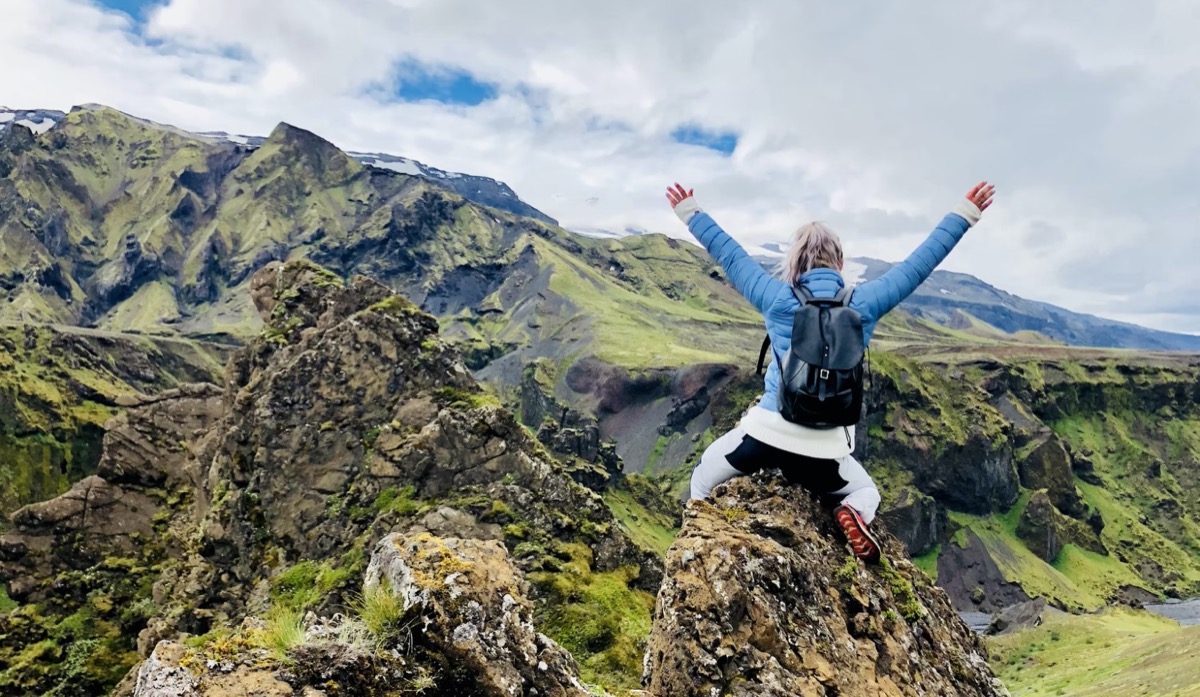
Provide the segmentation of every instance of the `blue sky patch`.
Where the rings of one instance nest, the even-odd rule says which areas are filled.
[[[125,13],[135,19],[140,20],[144,20],[154,6],[161,4],[166,4],[160,0],[92,0],[100,7]]]
[[[696,125],[684,125],[674,130],[671,134],[672,139],[678,143],[703,147],[713,150],[727,156],[731,156],[738,143],[738,137],[736,133],[729,131],[717,131],[706,129]]]
[[[451,105],[474,106],[495,98],[498,92],[497,85],[479,80],[466,71],[456,67],[431,65],[413,61],[408,61],[397,66],[397,76],[393,84],[393,98],[403,101],[435,101]]]

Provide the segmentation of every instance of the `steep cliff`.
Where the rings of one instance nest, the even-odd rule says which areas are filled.
[[[210,380],[219,374],[225,348],[192,341],[125,336],[71,328],[34,325],[0,325],[0,530],[7,529],[9,514],[22,505],[48,499],[65,491],[71,484],[96,471],[106,421],[141,393],[162,391],[182,382]]]
[[[908,546],[939,579],[960,606],[991,610],[1028,596],[1045,596],[1064,609],[1092,610],[1136,590],[1175,596],[1194,594],[1200,585],[1200,501],[1196,495],[1200,440],[1200,358],[1175,354],[1133,356],[1095,351],[984,346],[970,350],[910,349],[876,356],[869,466],[884,485],[886,515]]]

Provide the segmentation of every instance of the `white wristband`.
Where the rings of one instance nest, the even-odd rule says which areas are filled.
[[[982,212],[975,203],[968,199],[964,198],[960,202],[952,211],[961,216],[968,221],[969,225],[975,225],[981,218]]]
[[[674,212],[684,224],[688,224],[693,216],[702,210],[696,201],[694,197],[689,196],[678,203],[674,208]]]

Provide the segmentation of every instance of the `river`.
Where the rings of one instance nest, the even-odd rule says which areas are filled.
[[[1177,621],[1184,626],[1200,625],[1200,597],[1182,601],[1170,601],[1159,604],[1147,604],[1143,607],[1151,612]]]
[[[1147,604],[1142,607],[1149,612],[1177,621],[1181,626],[1189,626],[1200,625],[1200,597],[1184,600],[1175,600],[1153,604]],[[960,611],[959,616],[975,631],[982,634],[987,631],[992,615],[988,613]]]

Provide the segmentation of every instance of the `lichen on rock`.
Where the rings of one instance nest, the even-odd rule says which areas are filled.
[[[405,610],[412,613],[415,641],[443,656],[448,663],[465,667],[477,683],[475,694],[504,696],[543,695],[550,697],[585,697],[589,694],[579,680],[577,666],[571,655],[547,637],[537,632],[533,623],[533,605],[527,600],[528,588],[521,574],[513,565],[503,544],[493,541],[443,539],[424,533],[410,536],[390,535],[379,543],[366,574],[365,592],[382,589],[403,598]]]

